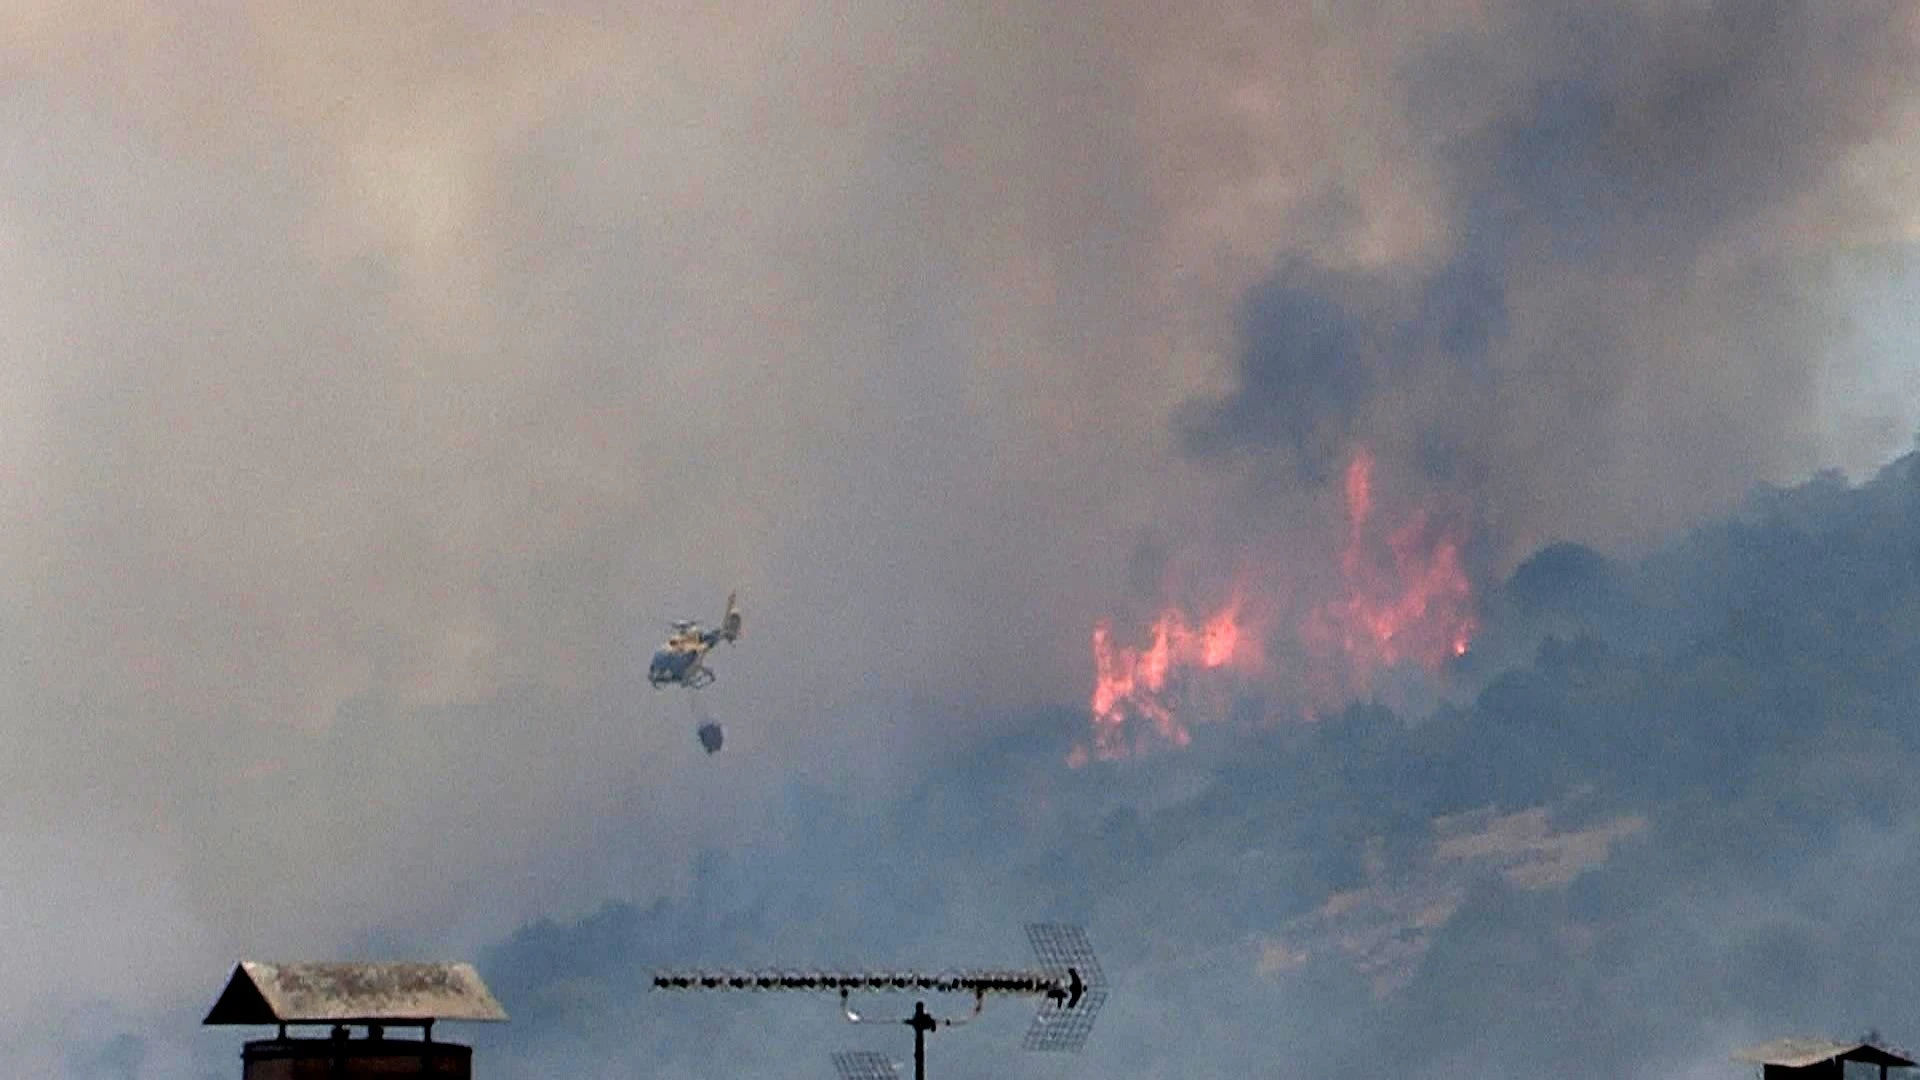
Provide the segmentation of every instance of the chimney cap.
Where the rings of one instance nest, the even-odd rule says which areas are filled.
[[[1897,1067],[1911,1066],[1917,1063],[1888,1049],[1866,1041],[1841,1041],[1823,1038],[1782,1038],[1735,1054],[1735,1060],[1756,1064],[1800,1068],[1838,1059]]]
[[[508,1018],[471,963],[269,963],[244,961],[236,965],[226,986],[204,1021],[204,1025],[361,1024],[426,1027],[440,1020],[502,1022]]]

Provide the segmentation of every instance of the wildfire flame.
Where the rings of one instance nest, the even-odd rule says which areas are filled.
[[[1376,672],[1409,663],[1433,673],[1467,652],[1477,628],[1470,582],[1463,565],[1464,528],[1421,509],[1382,538],[1375,527],[1374,457],[1363,447],[1351,457],[1343,479],[1347,526],[1339,560],[1342,595],[1309,608],[1296,629],[1309,670],[1293,672],[1309,713],[1366,692]],[[1111,624],[1102,620],[1091,631],[1095,676],[1090,705],[1093,738],[1070,752],[1069,765],[1123,758],[1156,742],[1187,746],[1192,734],[1179,715],[1204,673],[1224,669],[1254,673],[1265,664],[1261,637],[1244,618],[1244,591],[1237,591],[1225,605],[1202,621],[1189,618],[1177,605],[1164,608],[1152,623],[1145,646],[1116,645]]]
[[[1348,530],[1340,561],[1346,596],[1315,609],[1301,629],[1305,640],[1325,652],[1330,645],[1349,663],[1362,690],[1372,672],[1410,660],[1428,671],[1439,671],[1448,660],[1466,654],[1478,625],[1473,609],[1471,586],[1460,558],[1464,539],[1457,525],[1435,522],[1423,509],[1385,538],[1384,551],[1369,529],[1374,512],[1372,488],[1373,456],[1363,448],[1349,462],[1345,478]]]
[[[1225,607],[1196,627],[1177,608],[1166,608],[1152,624],[1150,644],[1138,649],[1113,644],[1110,624],[1103,621],[1094,626],[1092,638],[1095,667],[1095,685],[1092,696],[1093,738],[1091,747],[1077,746],[1068,760],[1077,767],[1091,757],[1108,760],[1126,756],[1128,720],[1143,720],[1161,740],[1183,747],[1191,741],[1191,733],[1175,715],[1176,699],[1190,670],[1211,670],[1256,660],[1255,639],[1241,623],[1241,599],[1237,594]]]

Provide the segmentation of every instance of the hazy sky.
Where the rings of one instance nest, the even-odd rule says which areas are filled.
[[[1471,530],[1470,573],[1491,582],[1553,538],[1635,551],[1730,505],[1751,487],[1838,465],[1862,476],[1911,444],[1920,398],[1911,367],[1909,244],[1920,237],[1920,8],[1892,3],[1509,2],[1196,4],[771,4],[744,16],[701,4],[121,4],[26,1],[0,11],[0,582],[0,733],[0,1012],[208,1000],[232,959],[340,954],[387,930],[471,951],[529,920],[684,889],[693,853],[765,839],[769,798],[797,777],[835,791],[895,790],[1046,707],[1085,702],[1091,625],[1247,581],[1273,604],[1324,588],[1341,535],[1339,466],[1365,444],[1396,507],[1447,505]],[[685,701],[647,689],[638,668],[670,618],[715,616],[738,588],[748,629],[708,699],[731,741],[713,760],[697,755]],[[620,859],[582,855],[618,831]]]

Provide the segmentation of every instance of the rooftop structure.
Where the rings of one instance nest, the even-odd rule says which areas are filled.
[[[409,1026],[429,1027],[437,1020],[500,1022],[508,1018],[470,963],[276,963],[242,962],[236,966],[226,987],[203,1022],[207,1025],[311,1024]]]
[[[501,1022],[508,1016],[469,963],[277,963],[241,962],[203,1022],[207,1025],[275,1025],[278,1037],[246,1043],[243,1050],[244,1080],[279,1080],[426,1077],[465,1080],[471,1077],[471,1048],[432,1040],[432,1028],[438,1020]],[[324,1025],[331,1028],[326,1038],[289,1038],[288,1025]],[[420,1027],[420,1039],[388,1039],[387,1027]],[[349,1027],[365,1027],[365,1038],[349,1038]]]
[[[1782,1038],[1736,1054],[1734,1059],[1761,1066],[1764,1080],[1829,1078],[1840,1080],[1848,1062],[1878,1067],[1884,1080],[1888,1069],[1912,1067],[1916,1062],[1901,1054],[1869,1041],[1814,1038]]]

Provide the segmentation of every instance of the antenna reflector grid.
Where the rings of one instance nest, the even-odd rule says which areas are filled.
[[[1077,1053],[1084,1047],[1099,1011],[1104,1004],[1108,992],[1104,987],[1086,990],[1078,1007],[1069,1009],[1051,1000],[1042,1006],[1029,1027],[1022,1044],[1024,1050],[1032,1051]]]
[[[843,1051],[832,1054],[834,1066],[841,1080],[898,1080],[897,1072],[886,1055],[872,1051]]]

